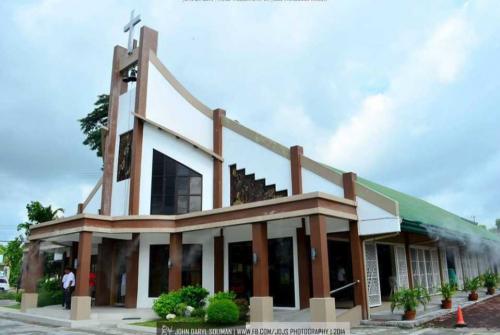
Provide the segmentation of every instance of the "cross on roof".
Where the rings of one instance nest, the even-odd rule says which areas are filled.
[[[134,28],[141,20],[140,15],[138,15],[134,17],[134,10],[132,10],[131,13],[130,20],[124,27],[124,33],[129,32],[128,43],[128,52],[130,55],[133,51],[133,42]]]

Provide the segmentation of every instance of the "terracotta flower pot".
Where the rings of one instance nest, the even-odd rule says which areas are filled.
[[[477,301],[478,299],[478,293],[474,291],[472,291],[468,296],[468,300],[471,301]]]
[[[495,288],[493,287],[488,287],[487,290],[487,294],[491,295],[495,294]]]
[[[441,308],[446,309],[451,309],[452,307],[452,300],[450,299],[444,299],[446,300],[442,300]]]
[[[414,320],[416,316],[416,311],[412,310],[414,311],[409,310],[411,311],[405,311],[403,316],[403,320]]]

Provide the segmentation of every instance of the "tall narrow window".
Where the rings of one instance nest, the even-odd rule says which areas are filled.
[[[195,171],[169,157],[153,149],[152,187],[151,190],[151,214],[180,214],[197,211],[200,211],[202,207],[202,175]]]

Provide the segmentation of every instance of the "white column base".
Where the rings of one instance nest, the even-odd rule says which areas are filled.
[[[38,297],[38,293],[22,293],[21,302],[21,306],[20,308],[21,312],[26,312],[27,310],[28,309],[37,307]]]
[[[71,303],[70,320],[85,320],[90,319],[91,303],[91,296],[71,296]]]
[[[335,298],[330,298],[327,297],[323,298],[311,298],[310,300],[311,322],[318,322],[322,323],[327,322],[336,322]]]
[[[250,322],[273,322],[273,297],[250,297]]]

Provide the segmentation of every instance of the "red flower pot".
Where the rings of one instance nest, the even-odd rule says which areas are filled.
[[[474,291],[472,291],[468,296],[468,300],[471,301],[477,301],[478,299],[478,293]]]
[[[416,311],[405,311],[403,317],[404,320],[414,320],[416,316]]]
[[[441,308],[442,307],[444,309],[451,309],[452,307],[452,300],[450,299],[444,299],[446,300],[442,300]]]

